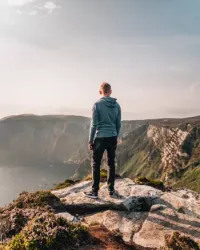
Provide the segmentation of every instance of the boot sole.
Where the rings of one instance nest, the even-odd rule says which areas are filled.
[[[93,199],[98,199],[98,196],[92,196],[85,194],[83,194],[87,197]]]

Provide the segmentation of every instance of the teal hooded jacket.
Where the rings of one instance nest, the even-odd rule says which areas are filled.
[[[102,97],[99,101],[94,104],[92,114],[91,124],[90,129],[89,141],[91,144],[94,140],[96,138],[111,137],[118,136],[120,132],[121,126],[121,110],[120,106],[117,102],[117,98],[107,97]]]

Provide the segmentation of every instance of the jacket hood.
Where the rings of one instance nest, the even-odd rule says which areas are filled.
[[[99,100],[105,103],[106,105],[106,106],[114,108],[115,106],[116,108],[117,102],[116,103],[117,99],[116,98],[108,97],[103,97]]]

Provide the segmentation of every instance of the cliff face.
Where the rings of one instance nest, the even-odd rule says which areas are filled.
[[[88,118],[71,116],[45,116],[41,117],[33,116],[19,116],[17,117],[13,117],[0,121],[0,164],[11,165],[23,165],[54,164],[65,164],[72,161],[76,162],[85,157],[87,150],[86,143],[87,145],[90,120]]]
[[[147,130],[147,137],[151,140],[153,140],[155,147],[156,147],[160,150],[161,158],[161,163],[163,170],[163,172],[167,174],[176,170],[179,171],[179,168],[183,168],[185,164],[181,164],[181,160],[182,162],[188,158],[188,154],[182,149],[182,147],[186,139],[189,134],[189,131],[183,131],[180,129],[176,127],[177,128],[160,128],[153,125],[150,125]]]
[[[200,171],[199,162],[200,164],[200,127],[198,122],[185,119],[178,122],[170,123],[168,121],[164,123],[152,121],[146,125],[139,127],[123,139],[118,148],[118,171],[122,174],[133,178],[142,175],[151,178],[159,178],[171,185],[177,183],[182,186],[181,182],[184,178],[184,185],[199,191],[200,189],[198,182]]]

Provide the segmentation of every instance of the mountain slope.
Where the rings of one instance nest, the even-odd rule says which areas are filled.
[[[53,164],[64,164],[71,161],[75,162],[86,155],[87,151],[86,147],[88,139],[89,124],[90,122],[89,118],[72,116],[40,116],[27,115],[23,116],[16,116],[4,119],[0,121],[0,164],[9,165],[31,165],[46,164],[44,165]]]
[[[117,172],[122,175],[131,178],[142,176],[153,179],[161,179],[167,184],[179,187],[187,187],[200,192],[199,182],[200,164],[200,117],[180,119],[166,119],[131,121],[123,121],[117,152]],[[71,116],[45,116],[23,115],[21,116],[14,116],[0,120],[0,165],[10,165],[14,166],[19,165],[28,166],[32,165],[40,167],[42,165],[55,165],[72,163],[76,164],[76,173],[74,177],[80,179],[90,173],[91,158],[87,151],[88,135],[90,122],[90,118]]]
[[[42,164],[46,165],[53,164],[64,164],[73,162],[76,163],[82,162],[87,156],[87,147],[90,122],[90,118],[75,116],[64,116],[48,115],[44,116],[26,115],[21,115],[19,116],[14,116],[5,118],[0,121],[0,165],[14,165],[12,166],[21,165],[35,165]],[[122,135],[128,133],[136,128],[140,126],[140,122],[134,121],[136,122],[125,122],[122,131]]]
[[[200,191],[199,183],[200,161],[200,119],[199,118],[191,118],[179,120],[174,120],[162,122],[160,121],[151,121],[146,125],[140,127],[131,133],[123,139],[118,148],[117,160],[118,164],[118,170],[122,175],[134,178],[142,175],[150,178],[157,179],[157,178],[161,179],[166,183],[171,185],[177,182],[177,186],[185,186],[195,190]]]

